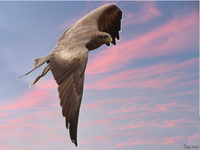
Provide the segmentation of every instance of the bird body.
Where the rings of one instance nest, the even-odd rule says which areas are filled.
[[[112,44],[116,45],[115,38],[119,40],[119,33],[121,26],[122,12],[116,5],[112,4],[108,4],[98,8],[87,15],[78,21],[65,31],[58,40],[57,44],[51,53],[39,58],[35,59],[34,67],[32,70],[25,74],[26,75],[30,73],[45,63],[47,64],[41,75],[38,76],[31,85],[33,85],[50,70],[51,70],[55,80],[58,85],[58,91],[60,100],[60,104],[62,108],[62,113],[65,118],[66,122],[66,128],[69,129],[71,141],[77,146],[77,131],[79,112],[80,107],[82,99],[83,92],[84,78],[85,69],[87,64],[88,56],[88,52],[97,48],[104,44],[108,46],[112,43]]]

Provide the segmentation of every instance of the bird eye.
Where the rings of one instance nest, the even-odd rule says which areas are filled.
[[[103,36],[100,36],[100,38],[107,38],[109,36],[105,35],[101,35]]]

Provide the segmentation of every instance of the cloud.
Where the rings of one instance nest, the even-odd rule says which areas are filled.
[[[146,103],[144,102],[150,98],[146,98],[146,99],[140,99],[141,101],[143,100],[144,103],[140,104],[139,104],[136,102],[132,101],[132,104],[131,102],[127,102],[121,103],[125,105],[123,105],[119,108],[115,110],[110,111],[107,113],[104,114],[109,114],[109,115],[113,114],[117,114],[132,113],[141,111],[150,112],[157,112],[168,111],[175,108],[180,107],[181,107],[180,105],[173,102],[174,103],[166,104],[161,104],[163,105],[159,104],[155,105],[150,103],[144,104]],[[136,116],[134,117],[136,118],[138,117]],[[137,116],[139,117],[141,117],[141,116]]]
[[[136,112],[138,113],[125,114],[119,115],[116,117],[109,118],[96,120],[95,122],[109,122],[117,120],[123,120],[130,119],[133,120],[131,118],[137,119],[138,118],[144,118],[142,119],[149,117],[153,115],[153,113],[151,112],[138,112],[140,113]]]
[[[124,132],[117,134],[110,134],[106,136],[102,136],[96,137],[93,139],[102,140],[106,140],[113,141],[109,143],[109,147],[113,147],[111,148],[118,147],[122,147],[136,145],[156,144],[157,145],[166,145],[173,144],[179,145],[186,142],[187,140],[187,136],[180,134],[182,135],[177,135],[167,136],[164,134],[155,135],[158,133],[153,133],[147,130],[139,130],[137,131]],[[119,137],[123,137],[124,136],[126,137],[126,141],[122,141]],[[115,137],[115,141],[110,139],[114,139]],[[197,135],[196,135],[197,137],[199,136]]]
[[[127,64],[132,60],[138,58],[152,58],[160,56],[164,56],[177,53],[186,51],[189,48],[194,47],[198,41],[197,37],[198,25],[198,13],[195,11],[186,16],[180,17],[175,18],[164,24],[157,27],[151,31],[135,39],[133,39],[115,47],[112,47],[108,50],[104,50],[96,53],[91,59],[90,57],[90,62],[86,70],[86,75],[91,75],[108,72],[112,70],[112,71],[119,70]]]
[[[136,129],[140,129],[147,128],[145,129],[154,128],[162,128],[167,130],[167,128],[179,128],[185,126],[187,126],[188,127],[193,125],[195,120],[182,118],[174,120],[166,119],[168,120],[163,119],[160,115],[156,116],[160,119],[154,119],[153,121],[153,113],[150,114],[152,115],[146,115],[148,114],[147,112],[139,114],[138,115],[139,110],[133,113],[138,113],[135,115],[124,115],[119,117],[96,120],[96,122],[100,123],[104,122],[108,122],[112,124],[113,121],[118,120],[118,121],[124,119],[128,119],[135,118],[131,120],[128,120],[131,122],[125,123],[124,121],[124,125],[117,125],[113,126],[110,130],[109,128],[108,131],[125,130]],[[196,120],[195,123],[197,123]]]
[[[36,87],[38,89],[55,89],[55,92],[58,86],[56,82],[53,78],[53,77],[50,78],[42,79],[33,86]]]
[[[200,133],[199,132],[195,132],[197,133],[193,133],[195,134],[188,137],[188,141],[187,142],[191,144],[191,143],[195,143],[195,144],[199,143],[200,139]]]
[[[125,88],[153,88],[160,89],[165,87],[165,88],[171,84],[175,85],[174,84],[181,79],[186,79],[191,77],[192,76],[196,75],[196,73],[184,74],[186,73],[183,73],[192,68],[196,68],[198,64],[198,58],[193,59],[177,63],[167,62],[165,62],[158,64],[137,69],[133,69],[127,70],[109,75],[106,76],[108,77],[103,77],[103,75],[100,79],[97,75],[98,79],[99,80],[90,80],[90,82],[86,83],[86,89],[96,89]],[[189,81],[188,84],[190,84]]]
[[[199,93],[198,89],[192,89],[190,90],[189,90],[181,92],[172,93],[171,95],[176,95],[174,96],[178,95],[176,96],[182,96],[193,95],[197,94],[196,95]]]
[[[165,137],[163,140],[163,144],[169,144],[178,143],[182,141],[186,141],[186,137],[185,137],[182,135],[175,137]]]
[[[157,17],[161,16],[161,10],[158,9],[156,2],[150,1],[152,2],[146,2],[142,3],[141,9],[137,12],[126,12],[126,10],[124,10],[125,14],[124,12],[123,25],[132,25],[139,24],[147,22],[156,17]]]
[[[11,143],[13,144],[9,147],[7,144],[4,149],[12,149],[12,147],[16,147],[13,149],[29,149],[34,148],[35,145],[46,146],[51,140],[54,141],[61,142],[56,140],[60,137],[67,135],[63,134],[57,134],[61,131],[58,130],[66,130],[61,111],[61,107],[59,107],[59,101],[57,97],[51,91],[42,89],[33,88],[26,93],[14,99],[8,100],[0,106],[1,111],[5,114],[1,118],[1,125],[0,123],[1,132],[4,137],[1,141],[2,144]],[[55,135],[56,139],[52,139],[54,133]]]
[[[156,107],[157,109],[163,111],[163,110],[167,110],[168,108],[176,105],[177,106],[175,102],[168,104],[157,104]]]
[[[134,135],[134,137],[133,138],[129,138],[128,141],[124,142],[119,141],[118,144],[112,144],[115,145],[110,147],[120,147],[136,145],[142,145],[140,144],[144,145],[149,144],[164,145],[165,146],[174,144],[179,145],[186,142],[187,141],[187,137],[183,135],[172,136],[168,136],[160,135],[158,136],[153,134],[149,132],[146,132],[146,136],[144,138],[144,135]]]
[[[145,103],[148,99],[149,101],[149,97],[139,96],[134,96],[131,98],[121,98],[112,99],[96,100],[90,103],[83,103],[82,106],[82,110],[90,110],[95,111],[100,115],[101,115],[107,119],[93,120],[96,122],[108,122],[111,120],[116,120],[124,118],[125,119],[129,117],[132,117],[129,113],[138,112],[136,111],[141,110],[143,111],[146,106],[145,104],[141,104],[140,102],[144,102]],[[134,114],[137,115],[133,117],[138,117],[136,116],[139,114]],[[154,109],[153,107],[152,111]],[[126,116],[127,114],[129,116]],[[140,114],[139,117],[141,117]],[[142,113],[141,115],[143,115]],[[124,114],[125,116],[123,116]],[[113,107],[114,106],[116,107]],[[120,118],[121,117],[123,118]]]
[[[104,139],[108,139],[112,137],[117,137],[126,136],[130,136],[135,135],[135,136],[143,134],[147,132],[146,130],[142,130],[138,131],[134,131],[128,132],[124,132],[117,134],[112,135],[104,136],[95,137],[94,139],[98,139],[99,140]]]
[[[45,90],[38,90],[34,91],[31,91],[27,93],[21,97],[18,98],[14,100],[10,100],[13,102],[11,103],[9,103],[5,105],[1,105],[0,108],[2,110],[12,110],[21,109],[25,108],[32,107],[36,106],[41,103],[40,100],[43,99],[44,96],[48,94],[47,93]]]
[[[166,120],[165,123],[165,127],[169,127],[177,125],[183,123],[181,122],[185,122],[185,119],[183,118],[176,120]]]
[[[146,127],[150,126],[148,127],[164,128],[179,128],[185,126],[191,126],[193,124],[193,120],[189,119],[181,118],[179,120],[179,118],[175,120],[169,120],[171,119],[163,120],[161,117],[160,119],[155,121],[151,122],[148,123],[148,126],[144,126]]]
[[[88,107],[96,107],[97,105],[97,107],[108,104],[114,104],[127,102],[127,103],[131,101],[134,101],[135,98],[121,99],[118,98],[114,99],[109,99],[105,101],[106,100],[99,100],[98,102],[98,100],[92,103],[84,103],[83,106]],[[138,96],[137,99],[142,99],[142,97],[139,98]]]

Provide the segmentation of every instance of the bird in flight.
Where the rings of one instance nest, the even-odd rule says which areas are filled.
[[[120,40],[119,39],[119,32],[121,28],[122,11],[114,4],[106,4],[96,9],[78,21],[70,27],[62,34],[57,43],[54,49],[48,54],[34,60],[34,68],[23,76],[27,75],[42,65],[46,63],[47,65],[41,74],[34,81],[30,86],[32,86],[51,69],[51,71],[55,80],[58,85],[58,90],[60,102],[62,109],[62,115],[65,117],[66,127],[69,131],[70,137],[72,142],[77,146],[77,131],[79,112],[80,107],[82,99],[85,69],[87,64],[88,56],[88,52],[97,48],[104,44],[110,47],[110,43],[116,46],[116,39]]]

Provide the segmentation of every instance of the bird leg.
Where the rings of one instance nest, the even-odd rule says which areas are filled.
[[[30,88],[42,77],[50,70],[50,64],[48,64],[44,69],[41,75],[39,75],[29,87]]]

